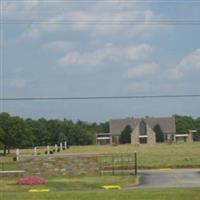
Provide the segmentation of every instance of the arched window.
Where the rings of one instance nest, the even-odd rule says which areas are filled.
[[[140,135],[147,135],[147,129],[146,124],[144,120],[143,119],[140,123]]]

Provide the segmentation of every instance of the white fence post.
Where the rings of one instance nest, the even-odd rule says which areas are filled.
[[[34,147],[34,155],[37,155],[37,147]]]
[[[19,149],[16,149],[16,161],[20,160],[19,159],[19,155],[20,155]]]
[[[47,149],[47,154],[48,156],[50,152],[50,148],[48,144]]]
[[[60,146],[60,151],[64,150],[63,149],[63,145],[61,141]]]
[[[56,143],[55,146],[55,154],[58,150],[58,147]]]

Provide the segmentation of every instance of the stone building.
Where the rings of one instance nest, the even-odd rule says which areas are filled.
[[[119,143],[119,139],[122,132],[127,126],[130,126],[132,130],[131,135],[131,144],[153,144],[157,143],[157,135],[158,135],[155,131],[155,127],[159,127],[159,128],[163,135],[163,141],[161,142],[193,142],[193,133],[197,131],[195,130],[188,130],[188,133],[176,133],[176,126],[175,117],[162,117],[158,118],[152,117],[147,117],[143,118],[134,118],[114,119],[110,120],[109,124],[110,126],[110,133],[100,133],[96,134],[96,144],[117,144]]]
[[[132,130],[131,137],[131,144],[136,144],[140,143],[145,144],[145,143],[149,144],[153,144],[156,143],[156,134],[154,131],[155,126],[159,126],[164,135],[164,141],[167,141],[174,140],[174,136],[176,135],[176,131],[175,118],[173,117],[166,117],[158,118],[150,117],[147,117],[143,118],[132,118],[118,119],[114,119],[110,120],[110,134],[113,138],[109,141],[116,141],[118,142],[120,134],[124,130],[126,126],[130,126]]]

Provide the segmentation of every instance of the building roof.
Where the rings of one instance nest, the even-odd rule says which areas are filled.
[[[110,130],[111,134],[120,135],[121,133],[127,125],[130,125],[133,131],[135,129],[138,124],[142,121],[140,120],[144,120],[147,125],[151,128],[153,129],[156,125],[160,125],[161,128],[164,133],[176,133],[175,117],[163,117],[157,118],[151,117],[148,117],[144,118],[132,118],[118,119],[114,119],[110,120]]]

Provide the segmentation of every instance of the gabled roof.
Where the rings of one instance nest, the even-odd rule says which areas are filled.
[[[138,124],[142,121],[140,120],[144,120],[147,125],[151,128],[153,129],[157,124],[160,125],[161,128],[164,133],[176,133],[175,117],[163,117],[157,118],[151,117],[148,117],[144,118],[134,118],[116,119],[111,119],[110,122],[110,131],[111,133],[116,135],[120,135],[121,133],[127,125],[130,125],[133,131],[135,129]]]

